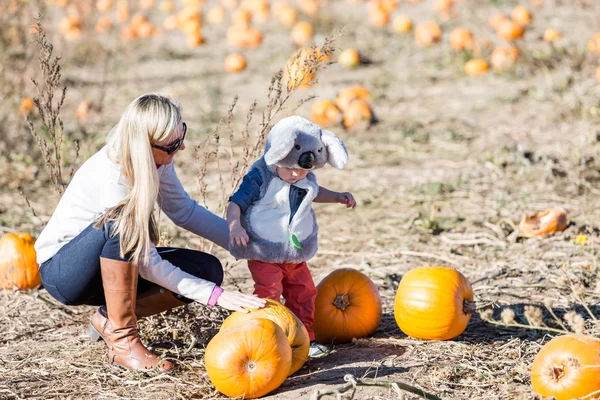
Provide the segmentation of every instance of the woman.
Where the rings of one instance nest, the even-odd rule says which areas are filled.
[[[228,230],[226,222],[197,204],[185,191],[176,175],[172,161],[177,152],[185,149],[186,124],[182,120],[179,106],[167,98],[156,94],[147,94],[139,97],[128,106],[117,125],[110,131],[106,146],[84,163],[74,176],[47,225],[35,243],[43,285],[52,296],[65,305],[101,305],[93,317],[87,331],[95,340],[104,339],[108,346],[108,357],[111,364],[143,372],[168,372],[175,367],[167,360],[160,360],[141,343],[137,330],[137,319],[195,301],[212,306],[216,304],[230,310],[244,311],[265,306],[263,300],[253,296],[219,288],[223,278],[222,265],[214,256],[194,250],[171,248],[157,248],[158,234],[153,214],[155,202],[175,224],[227,248]]]

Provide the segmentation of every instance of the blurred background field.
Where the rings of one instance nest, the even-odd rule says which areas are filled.
[[[268,99],[270,83],[297,50],[332,40],[332,50],[312,85],[288,92],[284,73],[280,98],[289,97],[271,121],[293,114],[318,119],[345,141],[351,160],[343,171],[327,167],[316,172],[321,185],[339,191],[351,191],[359,203],[350,212],[340,205],[315,204],[320,230],[320,251],[310,264],[316,283],[335,268],[359,268],[378,285],[384,304],[384,318],[374,337],[337,347],[331,357],[309,362],[266,399],[310,398],[315,390],[342,385],[344,374],[402,381],[448,399],[534,399],[529,375],[533,358],[552,333],[489,323],[475,314],[465,332],[452,342],[425,342],[405,337],[393,319],[393,300],[399,280],[409,269],[425,265],[455,266],[472,282],[480,308],[493,309],[496,320],[505,308],[514,309],[516,322],[526,323],[525,306],[540,306],[551,299],[550,310],[560,316],[574,309],[585,317],[585,330],[597,336],[596,320],[581,308],[584,303],[595,315],[600,292],[597,278],[600,219],[600,56],[600,3],[593,0],[407,0],[333,1],[329,0],[35,1],[0,0],[0,233],[25,231],[37,236],[60,200],[34,136],[25,119],[27,115],[38,135],[53,143],[32,100],[39,96],[31,78],[47,91],[39,59],[41,52],[32,26],[38,13],[54,55],[61,58],[53,109],[66,86],[64,103],[58,114],[63,123],[62,178],[66,184],[78,166],[101,147],[108,132],[134,97],[146,92],[165,92],[179,98],[188,127],[187,148],[174,159],[182,183],[194,198],[216,213],[223,213],[223,200],[233,190],[231,172],[237,161],[242,162],[245,140],[255,143],[264,113],[273,111]],[[141,333],[156,350],[181,364],[176,375],[148,379],[107,368],[102,348],[82,335],[93,307],[63,307],[44,290],[26,292],[0,291],[0,399],[38,398],[219,398],[203,366],[203,348],[227,313],[195,305],[143,321]],[[222,259],[226,270],[225,285],[250,292],[252,283],[245,264],[178,228],[161,216],[162,243],[210,250]],[[540,238],[521,238],[515,230],[523,215],[552,207],[564,208],[570,221],[565,231]],[[398,397],[390,388],[359,388],[356,399],[386,399]],[[343,102],[349,87],[360,100]]]

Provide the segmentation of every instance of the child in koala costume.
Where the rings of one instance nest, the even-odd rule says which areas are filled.
[[[299,116],[292,116],[281,120],[271,129],[266,139],[264,155],[253,164],[237,191],[231,196],[227,211],[227,219],[230,231],[229,250],[235,258],[248,260],[248,266],[255,284],[255,294],[262,298],[268,298],[279,301],[283,294],[285,304],[305,325],[311,341],[309,356],[316,357],[327,355],[329,351],[327,347],[317,344],[312,329],[314,318],[314,302],[317,291],[306,262],[316,254],[318,246],[318,228],[311,202],[336,203],[345,204],[347,208],[354,208],[356,203],[351,193],[334,192],[318,185],[313,170],[323,167],[327,163],[338,169],[343,168],[349,158],[344,144],[336,135]]]

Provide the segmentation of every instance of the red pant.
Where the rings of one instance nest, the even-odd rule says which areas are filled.
[[[275,300],[279,302],[282,294],[285,300],[285,306],[289,309],[303,322],[309,334],[310,340],[314,340],[314,334],[312,328],[314,320],[314,304],[317,292],[316,288],[306,262],[298,264],[289,263],[283,264],[274,264],[253,260],[248,260],[248,266],[255,284],[255,294],[262,298],[267,298]]]

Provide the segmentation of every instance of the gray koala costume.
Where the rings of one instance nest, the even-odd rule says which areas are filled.
[[[278,177],[275,167],[299,168],[312,170],[322,168],[327,162],[339,170],[344,167],[348,159],[348,154],[344,143],[334,134],[299,116],[291,116],[283,119],[273,126],[267,137],[263,156],[253,164],[236,193],[229,199],[241,207],[241,223],[250,238],[247,247],[230,245],[230,253],[238,259],[257,260],[270,263],[298,263],[311,259],[316,253],[318,246],[318,228],[312,203],[319,190],[314,172],[309,172],[306,177],[293,184],[288,183]]]

